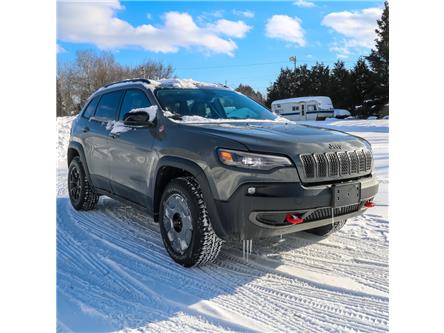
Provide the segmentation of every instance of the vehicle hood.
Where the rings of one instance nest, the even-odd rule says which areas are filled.
[[[273,122],[260,122],[243,123],[235,122],[228,123],[189,123],[185,125],[189,131],[199,131],[200,137],[205,133],[212,136],[220,137],[234,141],[243,145],[250,151],[260,153],[266,153],[278,155],[284,155],[288,157],[292,160],[298,171],[299,176],[302,182],[312,182],[317,179],[308,179],[305,174],[300,156],[302,154],[324,153],[328,152],[351,151],[366,149],[371,149],[370,144],[364,139],[340,131],[306,125],[302,125],[292,122],[287,123]],[[220,148],[233,148],[221,146]],[[345,178],[350,176],[340,175]]]
[[[248,150],[258,152],[267,152],[276,154],[283,154],[296,159],[296,155],[307,153],[314,153],[332,151],[347,151],[361,149],[365,148],[370,149],[369,143],[363,139],[340,131],[294,123],[262,122],[241,123],[237,122],[228,123],[190,123],[185,126],[192,130],[197,130],[201,133],[205,133],[230,139],[245,145]]]

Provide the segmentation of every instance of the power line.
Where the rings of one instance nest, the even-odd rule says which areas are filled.
[[[244,67],[249,67],[266,65],[279,64],[284,64],[288,63],[288,60],[284,60],[280,61],[269,62],[259,63],[242,64],[228,65],[221,65],[211,66],[193,67],[175,68],[175,70],[198,70],[213,69],[217,69]],[[300,62],[305,63],[316,63],[314,62],[325,63],[334,62],[340,59],[321,60],[309,59],[299,59]],[[342,61],[345,63],[355,63],[355,61]]]
[[[245,64],[227,65],[208,66],[202,67],[196,67],[180,68],[175,69],[177,70],[196,70],[205,69],[218,68],[237,67],[244,67],[255,66],[266,65],[283,63],[285,61],[275,61],[277,62],[258,63]]]

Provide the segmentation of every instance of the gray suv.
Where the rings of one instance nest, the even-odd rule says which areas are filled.
[[[224,86],[177,80],[156,81],[141,79],[134,79],[109,84],[93,94],[73,122],[67,156],[69,197],[73,207],[78,210],[92,210],[102,194],[133,205],[146,211],[159,223],[162,239],[168,253],[178,263],[187,267],[208,263],[216,258],[224,241],[244,241],[244,251],[251,251],[252,240],[303,231],[325,236],[341,228],[348,218],[361,214],[368,208],[374,206],[373,200],[378,190],[378,182],[372,174],[373,162],[371,146],[366,140],[343,132],[297,124],[279,117],[251,99]]]

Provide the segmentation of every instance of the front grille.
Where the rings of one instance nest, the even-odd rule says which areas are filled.
[[[329,176],[331,177],[340,175],[339,174],[339,163],[340,165],[339,159],[336,153],[331,152],[326,154],[328,162],[329,172]]]
[[[312,155],[301,155],[301,159],[305,172],[307,178],[314,178],[315,176],[315,164],[314,159]]]
[[[340,161],[340,169],[341,175],[346,175],[350,173],[350,160],[348,156],[347,152],[339,152],[337,153]]]
[[[348,155],[351,163],[350,164],[350,172],[351,174],[356,173],[358,173],[358,163],[359,165],[357,153],[354,151],[350,152],[348,152]]]
[[[328,170],[327,163],[327,159],[325,155],[323,154],[314,154],[314,158],[317,168],[317,170],[316,174],[320,176],[318,177],[326,177],[327,175]]]
[[[322,181],[323,178],[344,178],[357,176],[360,174],[367,173],[372,169],[373,157],[370,150],[357,150],[353,151],[320,153],[312,154],[303,154],[299,156],[302,163],[303,170],[306,178],[316,180]]]
[[[371,151],[367,151],[369,150],[365,151],[366,161],[366,169],[369,170],[371,169],[372,165],[373,157]]]
[[[304,218],[304,221],[307,222],[320,220],[330,218],[332,217],[332,208],[322,208],[314,211],[309,215]],[[354,204],[356,205],[351,205],[342,207],[334,208],[334,216],[336,217],[358,211],[359,209],[360,204]]]
[[[366,168],[366,158],[365,154],[363,150],[358,150],[357,153],[359,164],[359,172],[365,172]]]

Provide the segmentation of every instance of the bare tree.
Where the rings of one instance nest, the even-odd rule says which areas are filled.
[[[259,103],[264,104],[265,102],[265,100],[261,93],[259,91],[255,91],[252,87],[248,85],[240,84],[235,90],[255,100]]]
[[[148,60],[139,65],[133,67],[123,66],[116,61],[112,53],[108,52],[103,52],[99,53],[89,50],[83,50],[77,52],[75,61],[64,63],[58,67],[58,71],[56,84],[57,94],[57,116],[64,116],[77,114],[88,98],[94,91],[108,83],[138,77],[152,79],[168,78],[172,77],[174,71],[172,65],[163,65],[162,63]]]
[[[136,77],[158,80],[164,78],[169,78],[173,76],[174,68],[170,65],[164,65],[160,62],[156,62],[148,60],[141,64],[133,68],[131,72]]]

